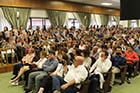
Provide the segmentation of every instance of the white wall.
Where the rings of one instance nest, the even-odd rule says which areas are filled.
[[[124,27],[128,27],[128,21],[126,20],[122,21],[121,20],[119,24],[123,26]]]
[[[31,13],[30,17],[48,17],[46,11],[47,10],[39,9],[31,9]]]
[[[73,14],[72,13],[74,12],[70,13],[72,12],[67,12],[67,17],[69,18],[73,18],[74,19],[75,18]]]

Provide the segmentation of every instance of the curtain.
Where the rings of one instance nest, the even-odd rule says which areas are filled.
[[[120,21],[120,17],[119,16],[115,16],[117,24],[119,25]]]
[[[54,27],[58,25],[59,26],[64,25],[64,24],[66,20],[66,12],[61,11],[57,11],[47,10],[48,17],[50,21],[52,26],[54,26]]]
[[[19,16],[19,28],[21,26],[25,29],[26,29],[28,20],[30,16],[30,9],[20,8],[18,8]]]
[[[139,20],[136,20],[137,26],[138,28],[139,26]]]
[[[1,7],[3,12],[4,16],[10,24],[11,25],[17,28],[17,8],[5,7]]]
[[[74,13],[74,14],[79,22],[81,22],[81,24],[85,26],[89,26],[91,22],[91,14],[87,13]]]
[[[101,20],[101,24],[104,25],[108,25],[109,19],[109,15],[100,15]]]
[[[130,27],[132,22],[132,20],[128,20],[128,27]]]
[[[18,28],[21,26],[25,27],[23,28],[26,29],[27,23],[30,16],[30,9],[22,8],[18,8],[6,7],[2,7],[2,10],[5,17],[10,24],[15,27]],[[16,14],[19,13],[19,15]]]

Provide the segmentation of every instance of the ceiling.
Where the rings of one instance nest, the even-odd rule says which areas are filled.
[[[86,4],[99,6],[111,8],[120,9],[120,0],[62,0],[65,1],[74,2],[79,3]],[[110,6],[105,6],[100,4],[102,3],[112,3],[112,5]]]

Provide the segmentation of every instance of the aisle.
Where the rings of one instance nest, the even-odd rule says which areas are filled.
[[[7,73],[3,74],[0,74],[0,93],[24,93],[23,89],[23,85],[15,86],[11,86],[9,82],[10,78],[12,77],[12,73]],[[131,84],[127,84],[125,81],[125,84],[121,85],[122,86],[116,85],[114,86],[111,93],[140,93],[140,75],[134,78],[132,78],[132,80]]]

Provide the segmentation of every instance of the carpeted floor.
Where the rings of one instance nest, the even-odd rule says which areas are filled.
[[[5,74],[0,74],[0,93],[24,93],[23,88],[23,84],[22,84],[18,86],[14,86],[10,85],[9,81],[12,76],[12,73],[3,73]],[[113,87],[112,92],[110,93],[140,93],[140,75],[136,77],[131,79],[132,83],[131,81],[131,84],[127,84],[125,81],[125,84],[121,85],[121,86],[117,84],[114,86]]]

